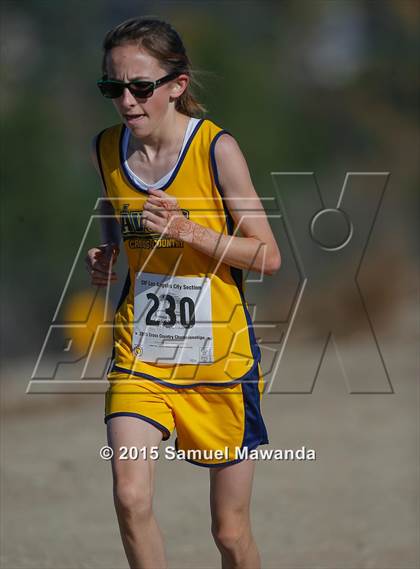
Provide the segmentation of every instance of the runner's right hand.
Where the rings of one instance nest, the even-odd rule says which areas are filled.
[[[114,282],[118,279],[116,273],[112,271],[112,267],[115,263],[119,254],[119,249],[117,245],[113,244],[105,244],[89,249],[85,260],[86,268],[91,276],[91,284],[98,286],[106,286],[110,282]]]

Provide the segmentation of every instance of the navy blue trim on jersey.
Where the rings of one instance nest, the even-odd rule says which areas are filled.
[[[247,322],[251,349],[254,359],[259,361],[261,358],[261,352],[256,339],[253,324],[246,303],[243,291],[243,276],[242,269],[230,266],[230,271],[233,279],[236,284],[240,294]],[[234,223],[233,219],[225,203],[223,194],[223,190],[220,184],[215,155],[215,145],[217,141],[222,134],[228,134],[232,136],[230,132],[226,130],[221,130],[216,134],[211,143],[210,148],[210,160],[215,184],[218,191],[221,196],[226,218],[226,222],[229,235],[233,235]]]
[[[171,383],[151,375],[141,372],[137,372],[120,366],[116,364],[113,365],[111,371],[121,372],[129,375],[139,377],[150,380],[168,387],[184,389],[201,386],[231,386],[237,383],[240,383],[244,381],[252,381],[260,360],[255,358],[253,365],[244,375],[239,378],[234,379],[228,382],[205,381],[192,384],[182,385]],[[108,380],[112,382],[112,379]]]
[[[143,188],[131,178],[127,170],[123,154],[123,140],[124,134],[127,128],[123,123],[121,130],[119,141],[119,147],[120,167],[124,175],[124,179],[131,187],[137,191],[148,194],[148,191]],[[185,158],[195,136],[205,119],[200,119],[190,136],[179,159],[175,168],[170,178],[162,187],[158,188],[163,191],[167,189],[173,182]]]
[[[141,419],[151,424],[159,429],[164,435],[162,440],[168,440],[171,435],[170,431],[162,424],[148,417],[138,413],[130,412],[115,412],[110,414],[109,414],[104,417],[104,421],[106,424],[108,420],[114,417],[121,416],[130,416]]]
[[[98,165],[100,173],[104,188],[104,191],[106,195],[108,194],[102,165],[102,161],[100,151],[100,140],[102,136],[106,129],[104,129],[96,136],[95,143],[96,153]]]
[[[215,183],[217,189],[222,199],[222,203],[224,208],[226,221],[229,235],[233,235],[234,222],[232,217],[229,211],[223,198],[223,191],[220,184],[215,156],[215,145],[220,136],[224,134],[228,134],[232,136],[230,132],[226,130],[220,130],[214,137],[210,145],[210,159],[212,168],[213,176]]]
[[[127,273],[126,279],[121,294],[118,305],[117,304],[116,312],[120,308],[123,303],[128,295],[130,289],[131,283],[131,281],[130,268]]]
[[[115,317],[119,309],[128,296],[131,284],[131,280],[130,269],[128,270],[126,278],[120,297],[114,316],[113,323],[113,345],[110,364],[108,367],[107,374],[111,371],[115,357],[115,345],[116,341],[115,336]]]
[[[245,313],[248,329],[251,349],[253,356],[256,361],[261,361],[261,353],[260,348],[256,339],[253,323],[247,307],[246,302],[242,288],[242,286],[238,287],[241,296],[243,308]],[[231,273],[235,281],[235,277],[231,266]]]

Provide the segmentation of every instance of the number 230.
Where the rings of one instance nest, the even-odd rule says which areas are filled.
[[[153,315],[159,308],[160,300],[158,296],[153,293],[147,293],[147,299],[152,300],[153,304],[146,315],[146,324],[151,325],[158,326],[162,324],[166,326],[174,326],[176,323],[176,312],[175,314],[176,303],[175,298],[169,294],[168,294],[162,299],[167,301],[168,305],[162,308],[170,319],[166,321],[162,321],[153,319]],[[186,328],[194,326],[195,322],[195,305],[193,300],[188,297],[182,297],[179,303],[181,324]]]

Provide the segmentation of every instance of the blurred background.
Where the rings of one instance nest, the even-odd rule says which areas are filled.
[[[419,483],[417,242],[419,170],[419,1],[389,0],[155,2],[100,0],[60,2],[3,1],[1,7],[1,173],[2,207],[1,273],[2,295],[2,568],[126,568],[113,508],[110,466],[99,459],[98,450],[106,442],[103,415],[104,381],[83,393],[25,392],[52,323],[84,324],[65,360],[66,329],[48,340],[42,378],[79,376],[98,323],[111,319],[126,271],[122,260],[108,306],[103,293],[90,287],[83,261],[87,249],[101,242],[98,224],[88,225],[101,189],[89,155],[92,137],[119,120],[113,106],[100,95],[94,82],[100,77],[103,35],[118,22],[133,16],[156,16],[172,23],[182,37],[203,88],[196,93],[209,111],[209,118],[235,135],[248,161],[254,185],[266,205],[284,259],[278,275],[261,280],[252,272],[245,287],[262,347],[267,383],[263,409],[272,448],[315,448],[316,462],[260,462],[257,466],[253,511],[254,529],[265,568],[416,568],[420,566],[418,489]],[[218,554],[209,534],[208,472],[187,464],[159,461],[155,505],[166,541],[171,568],[218,568]],[[297,260],[292,235],[299,232],[299,214],[287,223],[278,214],[298,206],[305,228],[315,212],[306,181],[279,179],[274,172],[314,172],[325,206],[334,208],[348,172],[388,172],[381,183],[365,181],[347,189],[357,207],[352,213],[372,229],[357,249],[320,269],[320,252],[301,242]],[[303,278],[314,275],[309,300],[299,320],[302,333],[282,360]],[[109,335],[103,334],[95,346],[95,377],[103,377],[111,347]],[[332,224],[324,238],[331,241],[338,230]],[[360,317],[360,298],[367,317]],[[73,363],[57,368],[57,360]],[[275,323],[271,336],[265,325]],[[336,334],[327,326],[337,323]]]

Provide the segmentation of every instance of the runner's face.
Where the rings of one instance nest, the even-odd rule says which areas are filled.
[[[137,98],[131,94],[129,90],[125,88],[121,97],[112,100],[114,105],[126,126],[130,129],[134,136],[141,138],[146,136],[154,131],[161,121],[171,109],[170,100],[171,96],[179,96],[182,91],[177,81],[173,80],[156,88],[150,98]],[[167,75],[168,71],[162,68],[158,60],[134,44],[127,44],[112,48],[107,56],[107,74],[108,78],[127,82],[136,79],[155,81]]]

